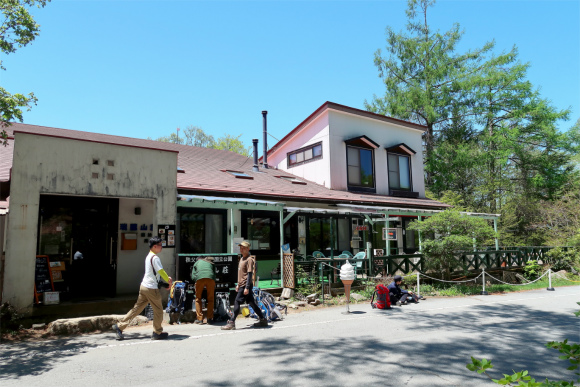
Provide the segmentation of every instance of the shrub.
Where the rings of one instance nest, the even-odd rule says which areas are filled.
[[[565,270],[571,270],[572,268],[576,270],[580,270],[580,250],[573,248],[568,249],[564,249],[560,247],[557,247],[547,252],[545,258],[546,263],[549,264],[554,271]]]
[[[530,280],[534,280],[541,274],[542,270],[542,266],[539,265],[537,260],[529,260],[526,264],[523,269],[523,275],[526,279]]]
[[[21,317],[16,308],[8,302],[4,302],[0,307],[0,328],[3,333],[13,331],[18,331],[20,328],[20,321]]]

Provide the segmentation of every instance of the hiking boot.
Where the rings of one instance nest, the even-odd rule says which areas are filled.
[[[236,329],[235,324],[235,322],[233,321],[228,320],[226,325],[221,328],[221,330],[234,330]]]
[[[114,324],[112,327],[116,334],[116,340],[120,341],[124,340],[124,337],[122,331],[118,328],[117,324]]]
[[[259,321],[252,325],[255,327],[267,327],[268,325],[268,320],[266,319],[260,319]]]
[[[198,320],[197,318],[194,322],[194,324],[201,324],[199,325],[203,324],[203,320]]]
[[[168,338],[168,334],[167,332],[163,332],[159,334],[153,332],[151,339],[154,340],[164,340]]]

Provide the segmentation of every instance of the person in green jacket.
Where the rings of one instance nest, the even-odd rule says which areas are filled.
[[[196,311],[196,317],[195,324],[203,324],[202,296],[203,289],[206,288],[207,292],[207,324],[213,324],[214,303],[215,281],[216,276],[215,273],[215,266],[213,262],[214,258],[212,257],[207,257],[199,260],[194,264],[191,275],[193,281],[195,281]]]

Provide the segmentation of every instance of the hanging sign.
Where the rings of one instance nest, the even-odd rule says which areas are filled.
[[[395,228],[383,228],[382,231],[383,231],[382,236],[382,240],[397,240],[397,229]]]

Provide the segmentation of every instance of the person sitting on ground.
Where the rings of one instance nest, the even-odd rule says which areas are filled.
[[[387,286],[389,290],[390,298],[392,303],[396,304],[397,306],[406,305],[408,301],[418,303],[418,297],[412,291],[408,291],[400,288],[402,281],[402,277],[399,275],[395,275],[392,283]]]

